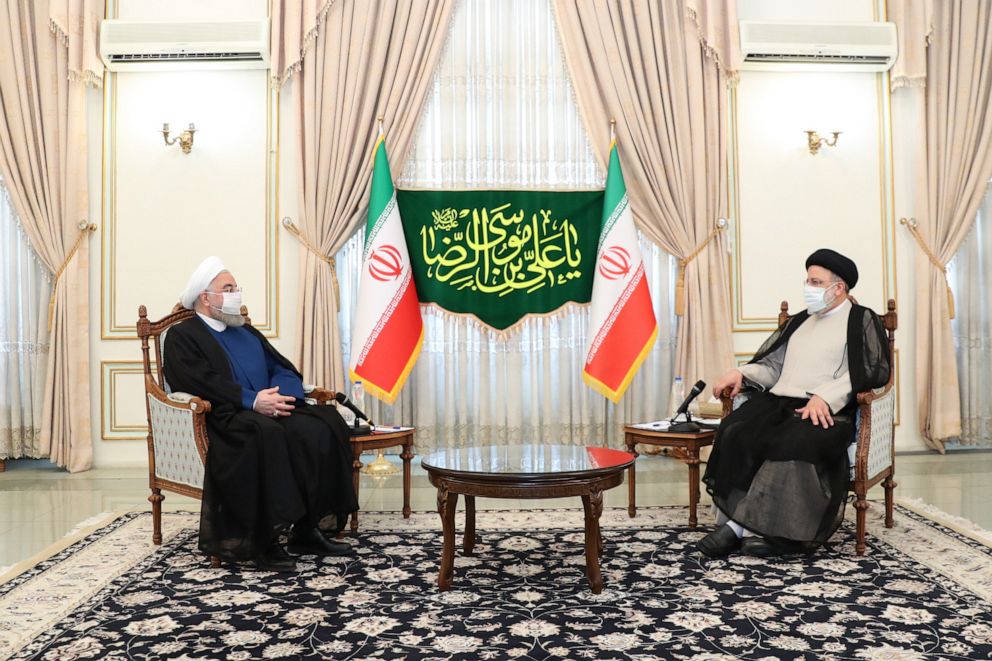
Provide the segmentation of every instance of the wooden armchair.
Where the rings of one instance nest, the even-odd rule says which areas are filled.
[[[890,529],[893,525],[893,491],[897,484],[894,480],[894,438],[895,394],[894,389],[895,365],[892,361],[888,383],[881,388],[856,394],[857,410],[855,417],[855,439],[849,447],[850,473],[849,490],[855,493],[856,527],[856,554],[863,555],[865,551],[867,493],[872,486],[881,483],[885,494],[885,526]],[[894,356],[894,335],[898,321],[894,299],[889,299],[886,313],[881,317],[888,339],[890,356]],[[742,393],[732,400],[726,393],[722,397],[724,417],[746,401],[747,396]],[[789,317],[788,302],[782,301],[778,319],[780,328]]]
[[[172,392],[164,378],[163,365],[164,336],[172,326],[192,317],[196,313],[177,305],[167,317],[155,322],[148,320],[146,306],[140,305],[137,334],[141,342],[149,433],[147,437],[149,465],[149,481],[153,520],[153,543],[157,545],[162,543],[161,517],[162,489],[202,500],[202,488],[208,444],[205,415],[211,410],[211,402],[186,393]],[[333,401],[335,392],[318,388],[307,392],[307,398],[324,405]],[[250,324],[246,306],[241,306],[241,312],[246,324]],[[154,346],[154,368],[150,352],[150,345]],[[214,567],[219,565],[219,559],[211,558]]]

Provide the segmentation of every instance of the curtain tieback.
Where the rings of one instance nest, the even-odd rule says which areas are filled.
[[[676,285],[675,300],[675,311],[677,316],[684,316],[685,312],[685,274],[687,265],[697,257],[719,233],[725,229],[726,225],[726,220],[721,218],[713,229],[705,239],[690,253],[686,257],[678,259],[678,276]]]
[[[52,292],[50,298],[47,328],[50,333],[52,328],[57,290],[61,277],[78,250],[84,239],[97,229],[96,224],[88,224],[85,220],[79,223],[79,234],[73,246],[60,266],[54,275],[54,280],[52,284]]]
[[[928,246],[919,231],[917,222],[915,218],[901,218],[899,222],[906,227],[930,261],[944,276],[950,320],[955,318],[955,305],[953,293],[947,280],[947,268],[940,261]]]
[[[336,273],[336,261],[334,257],[330,257],[324,254],[299,228],[289,217],[283,217],[282,222],[283,226],[302,244],[315,256],[329,266],[331,275],[336,308],[338,307],[340,299],[340,289],[338,279]]]

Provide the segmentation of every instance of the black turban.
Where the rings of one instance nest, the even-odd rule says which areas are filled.
[[[855,286],[858,280],[858,271],[854,262],[847,257],[835,251],[828,249],[819,249],[812,253],[806,260],[806,268],[813,266],[820,266],[830,271],[835,274],[845,282],[849,290]]]

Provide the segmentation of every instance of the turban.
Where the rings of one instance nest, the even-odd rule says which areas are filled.
[[[206,290],[217,275],[227,270],[219,258],[211,255],[201,262],[191,275],[184,290],[180,296],[180,301],[185,309],[193,309],[196,300],[200,293]]]
[[[856,284],[858,280],[858,271],[854,262],[847,257],[835,251],[828,249],[819,249],[812,253],[806,260],[806,268],[813,266],[820,266],[830,271],[836,275],[847,284],[848,289],[852,289]]]

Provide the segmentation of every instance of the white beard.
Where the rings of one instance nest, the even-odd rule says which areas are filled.
[[[230,327],[240,327],[244,325],[245,321],[244,317],[239,314],[227,314],[219,311],[217,314],[220,320]]]

